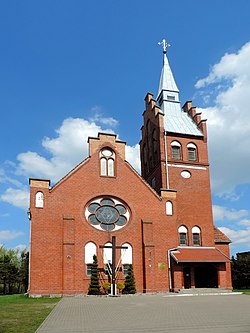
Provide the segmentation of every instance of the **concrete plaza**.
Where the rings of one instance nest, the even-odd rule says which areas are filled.
[[[37,331],[37,333],[96,332],[108,333],[145,332],[167,332],[174,333],[183,332],[187,333],[192,332],[203,333],[250,333],[250,296],[246,295],[186,296],[172,296],[168,294],[159,294],[157,295],[142,295],[115,297],[97,297],[93,296],[79,297],[64,297],[54,309]]]

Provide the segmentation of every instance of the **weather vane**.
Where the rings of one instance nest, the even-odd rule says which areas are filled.
[[[163,52],[166,53],[167,46],[168,47],[172,45],[168,44],[166,40],[164,39],[160,42],[158,42],[158,45],[162,45],[163,49]]]

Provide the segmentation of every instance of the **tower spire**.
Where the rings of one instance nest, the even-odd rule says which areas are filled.
[[[157,98],[157,102],[161,109],[164,114],[164,127],[165,131],[173,133],[177,133],[197,135],[201,136],[202,133],[195,122],[187,114],[187,113],[182,111],[179,98],[179,90],[177,86],[172,72],[169,63],[167,56],[167,48],[171,45],[164,39],[157,45],[161,45],[163,49],[163,65],[161,73],[158,93]]]
[[[162,106],[163,100],[168,99],[167,97],[169,97],[169,102],[173,101],[178,102],[179,102],[179,90],[177,86],[167,58],[167,48],[171,45],[164,39],[160,42],[158,42],[158,45],[162,45],[163,49],[163,66],[160,79],[158,94],[157,99],[158,103]],[[164,93],[164,91],[169,93]]]

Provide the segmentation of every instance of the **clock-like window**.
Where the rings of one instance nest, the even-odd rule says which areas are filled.
[[[129,220],[130,216],[129,210],[125,204],[119,200],[114,198],[106,197],[101,197],[103,198],[98,198],[91,201],[87,207],[85,211],[85,216],[88,222],[94,227],[100,230],[113,231],[118,230],[125,226]]]

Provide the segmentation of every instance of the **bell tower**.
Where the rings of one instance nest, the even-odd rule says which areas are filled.
[[[200,225],[204,223],[211,226],[211,231],[213,226],[209,168],[207,148],[207,141],[206,120],[201,120],[201,113],[196,113],[196,108],[192,106],[192,102],[188,101],[181,107],[179,96],[179,91],[169,64],[166,51],[169,45],[168,45],[165,39],[160,43],[163,47],[163,65],[161,73],[158,94],[156,100],[153,98],[153,94],[148,93],[145,98],[145,110],[143,113],[144,123],[141,129],[142,133],[142,138],[140,143],[141,153],[141,166],[142,176],[161,196],[162,190],[176,190],[176,207],[174,207],[178,224],[184,224],[191,228],[195,225]],[[211,235],[207,235],[208,246],[213,243],[213,236],[211,232]]]

